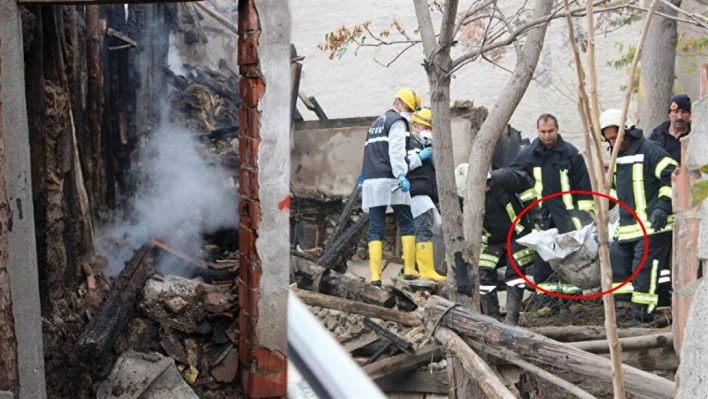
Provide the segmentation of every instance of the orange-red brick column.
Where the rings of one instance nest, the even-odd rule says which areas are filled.
[[[260,258],[256,248],[261,211],[260,206],[258,175],[258,152],[261,140],[259,129],[261,115],[257,107],[266,90],[266,84],[260,71],[258,51],[259,39],[261,32],[255,0],[238,0],[238,63],[241,79],[239,88],[241,97],[239,147],[241,164],[239,173],[240,193],[240,216],[239,239],[240,252],[239,285],[239,329],[240,333],[239,346],[240,374],[242,384],[248,398],[285,397],[287,390],[287,359],[283,353],[260,346],[256,330],[259,320],[259,303],[262,267]]]

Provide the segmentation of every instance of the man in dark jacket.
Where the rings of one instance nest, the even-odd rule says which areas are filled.
[[[654,141],[664,148],[677,163],[681,164],[681,146],[680,139],[690,133],[691,127],[691,99],[684,94],[674,96],[669,100],[668,111],[668,116],[669,120],[656,127],[649,136],[649,140]]]
[[[626,132],[620,146],[614,176],[614,183],[611,195],[626,204],[635,211],[646,231],[649,243],[647,261],[632,282],[615,291],[615,294],[631,294],[632,305],[629,319],[622,327],[632,327],[653,320],[653,312],[659,301],[660,286],[669,276],[664,275],[671,255],[673,225],[671,176],[678,163],[660,146],[644,138],[642,130],[633,126],[625,126]],[[619,211],[620,216],[618,225],[616,229],[612,263],[613,271],[613,286],[617,286],[625,281],[637,268],[642,259],[644,251],[644,233],[640,224],[628,211],[621,207]],[[621,110],[611,109],[601,114],[600,123],[603,137],[608,141],[611,147],[616,145],[618,127],[621,123]]]
[[[552,114],[542,114],[537,121],[538,137],[513,160],[509,168],[524,171],[535,179],[535,193],[539,199],[551,194],[573,190],[592,191],[588,171],[584,160],[578,149],[561,138],[557,119]],[[583,195],[563,194],[540,203],[542,218],[539,228],[545,230],[556,227],[561,234],[580,229],[592,221],[587,212],[594,209],[594,201],[591,195]],[[583,293],[579,288],[559,281],[549,264],[539,256],[535,259],[533,277],[536,284],[547,291],[573,295]],[[538,290],[541,308],[538,312],[541,316],[559,311],[555,300]],[[521,198],[527,200],[528,193],[523,193]]]
[[[537,206],[527,212],[515,226],[510,249],[507,245],[507,235],[518,214],[535,200],[534,181],[527,173],[518,170],[498,169],[488,173],[487,178],[481,254],[479,259],[480,281],[480,295],[483,313],[500,320],[500,311],[497,293],[498,281],[496,269],[506,266],[504,281],[507,293],[507,305],[506,324],[517,326],[524,290],[526,286],[525,282],[508,262],[509,251],[522,272],[535,261],[536,256],[535,251],[516,243],[517,239],[524,236],[532,231],[534,223],[540,219],[540,210]],[[464,193],[466,175],[468,164],[461,164],[455,169],[463,178],[458,179],[458,194]],[[519,196],[525,192],[528,200],[524,201]]]

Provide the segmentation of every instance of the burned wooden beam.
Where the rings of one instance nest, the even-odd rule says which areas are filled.
[[[446,371],[437,371],[433,372],[425,371],[410,371],[408,372],[387,376],[377,379],[375,382],[383,392],[412,393],[418,394],[423,393],[445,395],[449,393],[448,377]]]
[[[238,137],[239,128],[238,124],[233,126],[223,127],[212,130],[207,136],[210,139],[214,140],[225,136],[232,137]],[[237,133],[233,135],[229,135],[231,133]]]
[[[348,222],[352,212],[358,203],[359,196],[361,189],[357,183],[347,199],[344,209],[340,215],[334,230],[328,239],[331,246],[337,239],[347,226],[347,222]]]
[[[137,47],[137,42],[132,39],[123,33],[115,30],[111,28],[107,28],[106,33],[106,35],[115,38],[124,42],[132,47]]]
[[[97,312],[86,325],[77,343],[78,352],[82,363],[91,368],[101,369],[108,364],[111,358],[111,351],[117,339],[128,326],[130,318],[134,312],[138,294],[142,289],[146,281],[152,273],[152,265],[151,246],[143,245],[133,256],[126,266],[113,283],[110,293]]]
[[[421,320],[412,313],[403,312],[378,306],[332,296],[299,289],[293,287],[293,291],[306,305],[313,306],[317,306],[349,313],[353,313],[388,321],[392,321],[404,325],[414,327],[422,325]]]
[[[602,326],[548,326],[542,327],[530,328],[529,331],[539,334],[557,341],[565,342],[588,341],[606,339],[606,329]],[[647,328],[636,328],[618,329],[619,338],[625,338],[643,336],[671,331],[667,329]]]
[[[374,380],[399,373],[412,370],[429,363],[438,361],[444,358],[444,350],[442,346],[435,344],[430,344],[416,351],[415,355],[402,354],[378,361],[363,368],[364,372],[372,379]]]
[[[355,223],[348,227],[340,237],[334,242],[328,245],[323,255],[319,258],[317,263],[326,268],[332,268],[336,266],[337,260],[344,261],[345,253],[353,250],[354,244],[358,237],[360,232],[367,226],[369,220],[368,215],[364,214]]]
[[[368,317],[364,317],[364,325],[370,328],[377,334],[391,343],[407,354],[412,355],[414,354],[414,348],[412,344],[404,339],[389,331],[372,320]]]
[[[365,282],[322,267],[318,265],[301,258],[291,256],[291,263],[295,268],[296,272],[303,278],[299,284],[299,288],[307,289],[312,287],[315,279],[321,277],[322,292],[326,294],[385,307],[390,308],[395,305],[395,296],[383,289],[370,285]]]
[[[425,303],[425,319],[436,322],[478,341],[483,341],[485,350],[493,350],[513,348],[514,352],[524,358],[597,379],[608,383],[612,383],[612,370],[610,360],[550,339],[521,328],[508,326],[487,316],[477,313],[438,296],[433,296]],[[629,392],[646,397],[660,399],[673,397],[675,386],[673,382],[661,377],[623,364],[625,388]]]

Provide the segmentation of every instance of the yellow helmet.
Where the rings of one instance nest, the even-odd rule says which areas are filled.
[[[394,98],[399,99],[411,109],[415,112],[419,109],[422,104],[422,95],[418,92],[414,90],[409,88],[399,89],[396,93]]]
[[[411,122],[416,123],[432,128],[432,112],[430,108],[425,107],[414,113],[411,118]]]

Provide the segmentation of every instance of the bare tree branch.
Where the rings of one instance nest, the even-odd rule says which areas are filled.
[[[708,24],[703,23],[695,19],[688,19],[682,18],[675,16],[669,15],[655,10],[655,15],[657,15],[667,19],[695,26],[708,30]],[[633,5],[628,7],[631,9],[637,10],[639,11],[648,12],[648,9],[640,6],[635,6]]]
[[[514,33],[510,34],[501,41],[496,42],[469,52],[462,55],[453,61],[453,73],[461,63],[478,56],[478,54],[509,45],[516,40],[518,36],[527,31],[540,25],[546,24],[552,20],[565,16],[559,13],[559,10],[547,16],[531,20],[521,25],[513,31]],[[585,7],[578,7],[570,11],[573,16],[582,16],[586,15],[586,11]],[[626,5],[599,9],[594,12],[606,12],[617,9],[626,7]],[[610,0],[596,0],[592,5],[600,5]]]
[[[414,0],[414,6],[418,19],[419,29],[423,45],[425,57],[430,62],[433,56],[438,50],[438,45],[436,39],[431,16],[428,8],[427,1],[423,0]]]
[[[443,12],[443,17],[441,23],[441,27],[439,36],[438,40],[438,44],[443,47],[451,46],[455,31],[454,26],[455,16],[457,7],[446,3]],[[487,1],[497,1],[495,0],[484,0]]]
[[[484,0],[480,2],[475,4],[474,4],[465,12],[459,17],[458,21],[454,27],[453,31],[455,37],[462,26],[469,22],[466,21],[466,19],[473,16],[483,9],[487,7],[491,4],[496,2],[496,0]]]
[[[388,63],[384,64],[375,59],[374,57],[374,61],[378,64],[382,66],[387,68],[389,67],[400,57],[407,51],[417,45],[420,42],[416,42],[411,44],[405,48],[401,51],[392,59]]]
[[[495,9],[499,15],[500,20],[502,21],[510,35],[514,32],[512,27],[508,20],[503,13],[496,3],[494,5]],[[514,41],[514,46],[517,57],[521,56],[521,47],[520,43],[517,42],[519,41]]]

